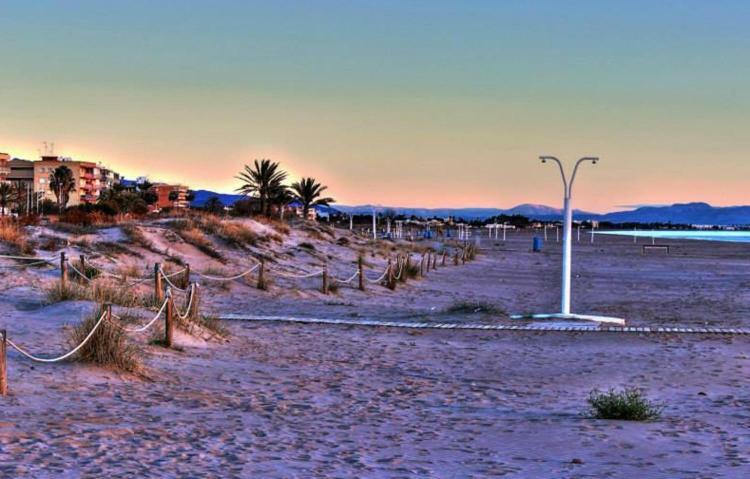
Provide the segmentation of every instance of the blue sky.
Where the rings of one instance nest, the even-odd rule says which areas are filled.
[[[717,204],[747,203],[744,180],[750,172],[743,155],[750,145],[746,129],[750,115],[750,31],[750,2],[567,2],[317,1],[313,2],[163,1],[3,1],[0,88],[0,150],[31,158],[42,141],[54,141],[60,153],[106,162],[129,175],[143,174],[228,192],[237,186],[232,178],[244,163],[261,156],[280,160],[295,176],[318,176],[341,202],[434,206],[509,206],[522,202],[559,203],[558,177],[534,161],[539,154],[555,154],[571,160],[584,155],[600,155],[603,163],[581,176],[576,207],[602,211],[623,204],[702,200]]]

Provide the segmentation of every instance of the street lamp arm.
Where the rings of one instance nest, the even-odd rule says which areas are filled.
[[[569,189],[567,180],[561,161],[555,157],[551,156],[540,156],[539,158],[544,164],[548,161],[554,161],[557,165],[559,169],[562,178],[564,189],[564,196],[567,197],[569,196]]]
[[[576,163],[574,167],[570,182],[570,184],[566,186],[567,190],[566,193],[568,198],[570,198],[572,191],[574,181],[580,164],[584,162],[589,161],[593,164],[595,164],[599,161],[599,157],[585,157],[579,159]]]

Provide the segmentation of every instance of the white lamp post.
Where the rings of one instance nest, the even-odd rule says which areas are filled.
[[[556,163],[559,168],[564,188],[563,217],[563,238],[561,300],[561,312],[550,314],[518,315],[513,315],[512,319],[526,319],[530,317],[534,319],[572,319],[587,320],[606,323],[622,324],[626,322],[622,319],[602,316],[571,314],[570,310],[571,294],[572,231],[572,190],[577,171],[580,165],[586,161],[595,164],[600,160],[596,157],[587,157],[581,158],[575,163],[572,174],[568,181],[563,166],[559,159],[551,156],[540,156],[542,163],[549,161]]]

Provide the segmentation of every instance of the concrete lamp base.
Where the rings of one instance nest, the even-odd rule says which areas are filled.
[[[625,324],[625,320],[620,318],[592,315],[553,313],[547,314],[530,314],[522,315],[518,314],[510,316],[510,319],[516,320],[529,319],[545,319],[590,321],[594,322],[619,325],[624,326]]]

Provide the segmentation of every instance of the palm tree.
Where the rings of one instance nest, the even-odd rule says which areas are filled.
[[[10,183],[4,182],[0,184],[0,214],[5,217],[6,210],[9,205],[14,201],[15,193],[14,189]]]
[[[67,166],[63,165],[56,168],[50,176],[49,181],[49,186],[56,196],[58,206],[59,213],[68,204],[70,192],[75,191],[75,182],[73,173]]]
[[[283,183],[288,174],[279,168],[279,163],[266,159],[254,160],[254,168],[245,164],[244,171],[235,177],[244,183],[236,190],[247,196],[257,196],[260,201],[261,213],[266,216],[269,216],[271,204],[275,202],[277,198],[282,197],[286,187]]]
[[[298,182],[293,183],[291,187],[294,198],[302,204],[303,212],[303,218],[307,219],[310,208],[321,205],[327,206],[336,201],[332,198],[328,197],[321,197],[322,193],[328,188],[320,184],[314,178],[308,177],[303,179]]]

